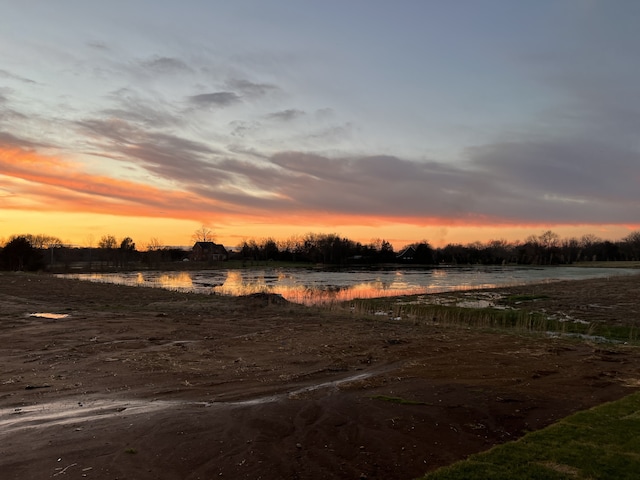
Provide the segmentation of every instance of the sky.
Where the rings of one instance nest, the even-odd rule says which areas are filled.
[[[162,245],[189,245],[194,231],[206,226],[218,242],[231,247],[249,239],[284,239],[312,233],[334,233],[364,243],[383,238],[398,248],[425,239],[435,246],[502,239],[515,242],[551,229],[564,238],[592,234],[604,239],[619,239],[640,228],[640,33],[640,3],[635,0],[539,0],[531,3],[508,0],[298,0],[170,1],[0,0],[0,239],[23,233],[52,235],[74,245],[95,245],[102,236],[131,237],[140,248],[154,239]]]

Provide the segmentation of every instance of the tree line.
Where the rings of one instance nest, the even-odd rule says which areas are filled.
[[[464,244],[451,243],[443,247],[434,247],[426,240],[412,243],[395,252],[391,243],[381,238],[364,244],[336,234],[311,233],[282,240],[270,238],[248,239],[229,253],[228,259],[246,262],[266,262],[270,261],[297,262],[338,266],[351,265],[409,264],[418,265],[506,265],[510,264],[529,265],[556,265],[595,261],[640,261],[640,231],[635,231],[618,241],[603,240],[590,233],[579,238],[563,238],[550,230],[538,235],[532,235],[523,241],[510,242],[502,240]],[[116,269],[143,265],[149,268],[155,268],[167,263],[189,259],[189,252],[181,248],[164,247],[156,238],[151,239],[144,249],[138,250],[131,236],[118,240],[112,235],[103,235],[95,246],[83,247],[66,247],[59,238],[46,235],[12,235],[0,249],[0,268],[6,270],[43,270],[56,265],[68,270],[72,265],[82,264],[84,269]],[[191,237],[196,241],[213,241],[212,233],[203,227]]]
[[[298,261],[333,265],[395,263],[431,265],[449,264],[454,265],[499,265],[512,264],[535,265],[554,265],[590,261],[640,261],[640,231],[632,232],[620,241],[603,240],[590,233],[579,238],[563,238],[551,231],[546,231],[539,235],[531,235],[524,241],[509,242],[505,240],[492,240],[486,243],[474,242],[467,244],[450,243],[443,247],[434,247],[426,240],[409,244],[396,252],[388,241],[379,239],[365,245],[334,234],[311,234],[278,242],[274,239],[250,240],[243,242],[239,251],[240,257],[261,261],[265,260]]]

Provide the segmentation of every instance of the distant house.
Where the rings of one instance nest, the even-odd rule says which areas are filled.
[[[193,247],[190,257],[191,261],[223,261],[228,259],[228,253],[224,246],[213,242],[196,242]]]
[[[406,262],[412,262],[416,256],[416,251],[414,247],[413,246],[409,246],[403,250],[396,255],[396,257],[397,261]]]

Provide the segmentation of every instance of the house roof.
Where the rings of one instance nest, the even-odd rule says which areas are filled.
[[[416,250],[413,246],[409,246],[403,250],[396,255],[397,259],[398,258],[409,256],[412,256],[416,254]]]
[[[202,242],[200,241],[195,243],[193,249],[199,247],[203,251],[207,251],[211,252],[216,253],[226,254],[227,252],[224,246],[220,244],[217,244],[213,242]]]
[[[202,248],[212,248],[218,245],[213,242],[207,241],[199,241],[194,243],[194,248],[196,245],[201,247]]]

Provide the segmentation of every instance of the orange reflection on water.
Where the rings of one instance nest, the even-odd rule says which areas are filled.
[[[191,276],[188,272],[179,272],[181,273],[169,274],[164,274],[158,277],[159,278],[155,281],[163,288],[174,290],[191,289],[193,288],[193,282]]]
[[[145,278],[145,274],[139,272],[133,277],[128,275],[110,274],[103,275],[95,273],[85,278],[95,282],[110,283],[133,286],[159,287],[171,290],[192,290],[194,287],[190,272],[180,272],[163,274],[157,277]]]
[[[255,293],[271,292],[265,281],[263,276],[251,278],[251,282],[245,279],[241,271],[228,271],[226,279],[222,285],[213,287],[211,291],[224,295],[231,295],[233,296],[248,295]]]
[[[212,288],[213,293],[235,296],[249,295],[257,293],[267,293],[280,295],[288,301],[310,305],[347,301],[356,298],[371,298],[387,296],[419,294],[429,291],[429,287],[416,287],[407,282],[402,273],[397,274],[390,283],[379,280],[359,283],[348,286],[324,286],[304,285],[297,283],[295,277],[281,272],[267,280],[264,276],[252,276],[246,279],[241,271],[229,271],[223,284]],[[268,280],[274,281],[271,284]]]

